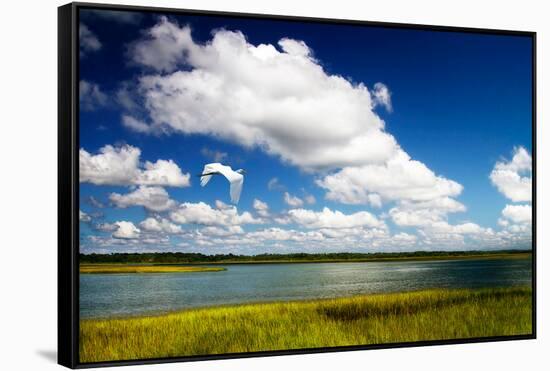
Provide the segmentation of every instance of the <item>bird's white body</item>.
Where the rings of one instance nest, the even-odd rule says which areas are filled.
[[[213,175],[221,174],[229,181],[230,185],[230,194],[231,202],[238,203],[242,189],[244,178],[243,173],[244,171],[240,169],[235,171],[229,166],[223,165],[220,163],[211,163],[205,165],[204,169],[200,177],[201,186],[204,187],[209,182]]]

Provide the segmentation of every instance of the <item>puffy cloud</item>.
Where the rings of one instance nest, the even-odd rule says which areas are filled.
[[[81,210],[79,210],[79,220],[82,222],[90,222],[92,220],[91,216]]]
[[[504,196],[514,202],[526,201],[530,202],[532,197],[532,160],[531,156],[524,147],[515,147],[513,157],[511,161],[500,161],[496,163],[490,175],[491,181]]]
[[[95,83],[89,82],[85,80],[81,80],[79,83],[79,100],[81,109],[87,111],[91,111],[104,106],[107,104],[107,95],[101,91],[100,87]]]
[[[119,208],[125,208],[133,206],[142,206],[149,210],[159,212],[168,210],[175,207],[177,203],[171,199],[165,189],[161,187],[156,187],[140,186],[132,192],[122,195],[117,193],[113,193],[109,196],[109,200]]]
[[[403,232],[402,232],[392,236],[392,240],[397,244],[402,244],[409,245],[413,244],[418,240],[417,236]]]
[[[139,238],[140,234],[140,230],[131,222],[125,221],[118,221],[114,223],[118,228],[113,232],[112,237],[120,239],[134,239]]]
[[[266,218],[269,217],[269,209],[268,204],[258,199],[254,199],[253,203],[253,207],[258,214],[262,217]]]
[[[241,226],[237,225],[232,225],[224,227],[213,226],[209,226],[201,228],[198,232],[199,235],[204,236],[226,237],[231,236],[240,235],[244,233],[244,231]]]
[[[496,239],[495,232],[490,228],[485,228],[471,222],[464,222],[457,224],[451,224],[446,220],[449,213],[465,212],[466,208],[463,204],[449,197],[441,197],[430,200],[417,202],[405,200],[398,202],[397,206],[389,210],[389,215],[394,223],[399,226],[406,227],[420,227],[417,231],[422,237],[419,242],[420,246],[425,247],[435,246],[438,249],[446,246],[454,249],[465,246],[487,248],[487,241]]]
[[[363,238],[371,231],[367,231],[362,227],[355,227],[351,228],[343,228],[337,229],[325,228],[317,229],[324,237],[329,238],[338,239],[343,240],[341,239],[358,238]]]
[[[385,107],[388,112],[392,112],[393,111],[391,99],[391,94],[387,86],[382,83],[376,83],[372,92],[373,100],[376,105],[381,105]]]
[[[403,201],[399,204],[403,207],[410,209],[428,209],[432,210],[437,213],[451,213],[462,212],[466,211],[466,207],[461,203],[452,198],[445,197],[438,198],[426,201],[418,202],[413,202]]]
[[[93,235],[81,240],[80,251],[86,253],[102,253],[125,252],[132,253],[155,252],[162,251],[162,249],[170,249],[165,251],[172,251],[170,237],[166,235],[152,235],[147,233],[136,232],[131,226],[127,226],[127,231],[122,231],[116,236],[112,235],[108,236],[99,236]]]
[[[258,240],[258,242],[265,241],[289,241],[304,242],[311,241],[309,242],[321,241],[325,239],[322,233],[315,231],[297,231],[292,229],[288,230],[283,229],[274,227],[253,232],[248,233],[247,237],[254,240]]]
[[[531,205],[507,205],[502,211],[502,217],[514,223],[520,224],[525,223],[530,225],[532,221],[532,209]]]
[[[365,227],[383,227],[384,223],[380,221],[373,215],[368,212],[364,211],[351,214],[345,214],[337,210],[333,211],[326,207],[322,211],[318,212],[304,209],[293,209],[288,212],[288,216],[291,221],[307,228],[349,228],[362,226]]]
[[[365,85],[351,82],[340,76],[327,74],[304,42],[286,38],[279,41],[278,46],[267,44],[251,45],[242,33],[223,30],[214,31],[212,40],[204,44],[198,44],[192,39],[190,27],[182,27],[163,17],[157,25],[149,30],[144,38],[134,43],[129,52],[134,62],[148,67],[162,73],[139,77],[139,89],[149,111],[151,130],[209,135],[247,147],[257,147],[286,161],[307,170],[320,168],[324,169],[384,162],[393,157],[399,148],[393,136],[384,131],[384,122],[372,111],[376,105],[390,105],[389,94],[380,83],[371,92]]]
[[[430,225],[427,229],[432,232],[441,233],[459,234],[460,235],[470,234],[491,233],[491,229],[481,227],[474,223],[468,222],[456,225],[452,225],[445,221],[439,221]]]
[[[201,154],[205,157],[216,162],[221,162],[225,159],[227,158],[228,154],[225,152],[218,151],[216,150],[212,150],[204,146],[201,150]]]
[[[428,225],[422,226],[418,232],[421,236],[420,245],[428,249],[449,249],[453,250],[460,249],[486,249],[494,246],[500,248],[508,247],[504,240],[490,228],[484,228],[475,223],[469,222],[465,222],[453,225],[444,220],[440,220]]]
[[[496,163],[490,175],[491,181],[505,197],[514,202],[531,202],[532,198],[532,158],[528,151],[523,147],[516,147],[513,151],[513,156],[511,160],[507,161],[500,161]],[[514,246],[523,246],[527,247],[532,244],[532,206],[529,204],[521,205],[506,205],[501,214],[498,223],[502,228],[498,235],[504,243]]]
[[[176,164],[171,160],[158,160],[154,163],[146,161],[144,167],[146,169],[140,172],[137,180],[137,184],[146,185],[157,185],[177,187],[186,187],[190,186],[190,173],[183,174],[177,164]]]
[[[146,161],[142,169],[139,160],[141,153],[139,148],[128,145],[117,147],[106,145],[100,149],[98,154],[91,154],[81,148],[79,152],[80,164],[80,182],[86,182],[98,185],[121,185],[125,186],[134,185],[139,185],[185,187],[190,186],[190,173],[182,173],[181,169],[171,160],[158,160],[154,163]]]
[[[101,49],[102,45],[96,35],[84,24],[80,22],[79,27],[79,34],[80,56],[84,57],[87,53],[97,51]]]
[[[80,247],[80,251],[84,253],[94,253],[107,254],[115,252],[141,253],[146,252],[157,252],[163,248],[168,248],[170,245],[170,240],[168,236],[154,237],[146,237],[140,236],[131,239],[100,236],[88,236],[88,238],[82,241]]]
[[[145,231],[150,232],[154,232],[170,234],[177,234],[182,233],[182,227],[172,223],[168,220],[163,218],[155,218],[149,217],[143,221],[139,224],[141,228]]]
[[[166,17],[162,17],[158,24],[146,31],[146,37],[132,44],[129,51],[131,57],[134,62],[151,68],[161,72],[172,72],[183,62],[184,54],[188,48],[194,45],[191,36],[191,31],[189,27],[180,28],[177,24],[171,23]]]
[[[398,208],[392,208],[389,213],[394,223],[399,226],[420,226],[429,225],[441,220],[441,215],[433,213],[430,209],[409,210],[405,210]]]
[[[390,209],[389,214],[395,224],[399,226],[422,226],[431,224],[445,219],[448,213],[465,212],[466,208],[463,204],[449,197],[443,197],[428,201],[418,202],[403,201],[399,203],[397,207]]]
[[[282,50],[288,54],[292,56],[306,57],[311,57],[312,52],[309,48],[305,42],[288,38],[282,38],[278,43]],[[266,49],[268,54],[273,51],[269,49]]]
[[[295,208],[303,206],[304,203],[303,200],[298,197],[291,195],[287,192],[285,192],[284,195],[284,202],[289,206],[293,208]]]
[[[453,197],[459,195],[464,187],[456,182],[437,175],[422,163],[411,159],[404,151],[400,150],[386,164],[376,164],[357,167],[346,167],[337,172],[316,181],[319,186],[327,190],[326,198],[348,204],[372,204],[379,207],[380,200],[403,200],[420,202],[431,201],[441,198]]]
[[[215,209],[203,202],[195,203],[183,203],[178,206],[179,207],[170,213],[170,217],[173,222],[184,224],[198,224],[210,226],[227,226],[247,224],[257,224],[261,223],[261,220],[255,218],[248,212],[244,212],[239,215],[237,208],[231,205],[227,205],[220,201],[216,201],[217,208]]]
[[[138,172],[139,158],[141,152],[138,148],[130,146],[125,146],[117,148],[108,145],[103,147],[99,150],[99,154],[93,155],[81,148],[79,152],[80,164],[80,182],[87,182],[99,185],[129,185],[134,184]]]

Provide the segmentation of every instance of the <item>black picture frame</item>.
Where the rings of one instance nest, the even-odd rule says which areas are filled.
[[[58,320],[58,363],[69,368],[81,368],[146,364],[269,356],[391,348],[533,339],[536,339],[536,266],[537,262],[536,243],[536,211],[537,207],[536,178],[536,32],[455,27],[340,19],[336,19],[211,11],[87,3],[77,3],[64,5],[58,8]],[[366,345],[256,352],[250,353],[238,353],[153,359],[83,363],[79,361],[79,193],[79,88],[79,50],[78,29],[80,9],[122,10],[135,12],[164,13],[183,15],[210,15],[228,17],[247,18],[350,25],[366,25],[379,27],[435,31],[450,31],[466,33],[520,36],[530,38],[532,42],[532,157],[533,162],[532,183],[532,281],[533,295],[532,318],[532,333],[527,335],[503,336]]]

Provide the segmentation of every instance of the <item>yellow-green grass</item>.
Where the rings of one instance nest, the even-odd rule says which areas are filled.
[[[89,274],[99,273],[103,274],[118,273],[169,273],[192,272],[207,272],[222,271],[226,268],[218,267],[190,266],[167,266],[145,265],[110,264],[84,264],[80,266],[80,273]]]
[[[439,289],[401,293],[366,295],[343,298],[302,301],[247,304],[187,310],[163,315],[118,319],[82,320],[80,326],[80,362],[91,362],[246,352],[403,342],[528,334],[532,333],[531,290],[528,286],[515,288],[443,290]]]

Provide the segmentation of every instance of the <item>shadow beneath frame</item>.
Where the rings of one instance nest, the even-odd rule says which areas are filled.
[[[57,363],[57,351],[53,350],[37,350],[36,353],[37,354],[43,358],[51,362],[56,363]]]

